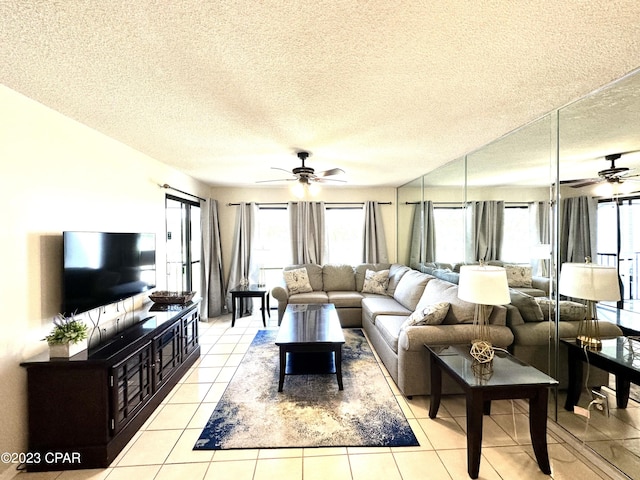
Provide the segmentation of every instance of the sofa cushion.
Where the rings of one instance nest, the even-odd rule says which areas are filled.
[[[581,320],[586,317],[587,308],[586,305],[572,301],[559,301],[560,321],[572,321]],[[545,297],[535,297],[535,301],[540,306],[545,322],[550,319],[555,319],[555,301]]]
[[[361,292],[362,291],[367,270],[379,271],[384,270],[389,270],[392,264],[386,263],[363,263],[365,264],[360,264],[355,267],[355,272],[356,290]]]
[[[393,296],[397,301],[412,312],[414,311],[424,291],[425,287],[429,281],[435,278],[433,276],[419,272],[415,270],[410,270],[405,273],[402,276],[395,289]]]
[[[361,291],[364,293],[369,293],[386,294],[388,286],[389,280],[389,269],[377,271],[369,270],[366,271],[364,283]]]
[[[397,315],[407,317],[413,312],[400,304],[396,300],[390,297],[384,297],[375,295],[377,296],[367,296],[363,299],[361,304],[363,317],[368,319],[375,324],[378,315]]]
[[[327,294],[322,291],[314,291],[310,292],[291,295],[288,300],[288,303],[299,304],[310,304],[329,303]]]
[[[522,317],[525,322],[539,322],[544,321],[543,313],[535,298],[531,296],[510,287],[509,291],[511,299],[511,304],[517,307]]]
[[[398,341],[402,325],[406,319],[406,316],[386,315],[379,315],[376,320],[376,327],[384,340],[396,354],[398,351]]]
[[[448,325],[464,323],[473,323],[475,311],[475,304],[462,300],[458,298],[458,285],[436,278],[429,282],[425,287],[424,298],[428,299],[432,302],[446,302],[450,303],[449,309],[442,323]]]
[[[425,308],[420,307],[408,317],[406,321],[403,323],[401,328],[404,329],[410,326],[429,325],[438,325],[442,323],[448,311],[450,304],[446,302],[440,302],[424,307]]]
[[[409,267],[403,265],[397,264],[392,264],[389,268],[390,271],[389,276],[389,284],[387,289],[387,293],[389,296],[393,296],[395,292],[397,286],[403,275],[407,272],[411,270]]]
[[[327,292],[332,291],[355,291],[355,281],[354,268],[350,265],[337,265],[327,264],[322,267],[323,290]]]
[[[301,293],[314,291],[313,290],[310,284],[306,268],[302,267],[289,270],[283,272],[284,279],[288,290],[291,295]]]
[[[505,264],[504,267],[507,275],[508,285],[510,287],[532,287],[532,270],[530,265],[521,265]]]
[[[352,308],[360,308],[363,296],[360,292],[354,291],[327,291],[328,302],[334,304],[336,308],[345,308],[343,307]]]
[[[301,264],[299,265],[291,265],[284,268],[284,272],[285,271],[291,270],[299,268],[306,268],[309,281],[311,286],[314,291],[320,291],[324,290],[323,286],[322,271],[322,266],[315,264]]]

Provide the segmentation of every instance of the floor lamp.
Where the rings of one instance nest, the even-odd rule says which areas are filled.
[[[588,262],[586,263],[564,263],[561,270],[559,286],[559,293],[565,296],[587,300],[587,310],[585,318],[580,321],[576,340],[579,345],[594,350],[600,350],[602,346],[597,316],[596,303],[600,301],[620,301],[620,292],[617,269],[613,267],[607,267]]]
[[[502,305],[510,303],[510,298],[506,270],[501,267],[481,265],[463,265],[460,270],[458,297],[462,300],[475,304],[474,323],[475,330],[470,353],[479,364],[490,364],[493,358],[494,352],[491,342],[488,321],[488,317],[491,311],[491,305]]]

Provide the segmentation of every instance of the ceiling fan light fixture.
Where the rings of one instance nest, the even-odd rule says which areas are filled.
[[[302,177],[297,182],[293,183],[291,187],[291,191],[294,196],[299,199],[304,199],[305,197],[314,196],[318,195],[320,191],[320,185],[315,182],[310,182],[308,178]]]

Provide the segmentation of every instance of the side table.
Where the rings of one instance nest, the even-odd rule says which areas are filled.
[[[469,352],[469,346],[464,345],[452,346],[426,346],[430,355],[431,393],[429,417],[435,419],[440,405],[442,372],[446,373],[461,386],[466,396],[467,446],[468,475],[472,478],[478,478],[480,464],[483,422],[483,414],[490,414],[490,400],[507,399],[529,399],[529,424],[533,450],[540,470],[547,475],[551,473],[548,455],[546,433],[548,388],[557,386],[557,381],[505,352],[496,351],[493,361],[493,370],[489,375],[477,376],[473,371],[472,366],[474,361]]]
[[[230,291],[232,298],[232,328],[235,324],[237,310],[236,306],[238,301],[244,298],[261,298],[261,308],[263,324],[266,328],[265,307],[270,319],[269,292],[265,287],[256,285],[241,286],[239,285]]]

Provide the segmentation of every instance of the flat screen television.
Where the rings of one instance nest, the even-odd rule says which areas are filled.
[[[83,312],[128,298],[149,290],[156,286],[156,246],[154,233],[124,233],[64,231],[63,236],[63,301],[62,310],[67,316]]]

